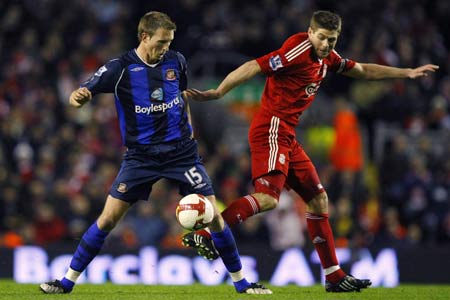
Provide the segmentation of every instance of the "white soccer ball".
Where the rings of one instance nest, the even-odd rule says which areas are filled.
[[[214,217],[214,209],[212,204],[205,196],[198,194],[189,194],[181,199],[176,209],[176,216],[178,221],[183,228],[190,230],[196,230],[201,229],[207,227]]]

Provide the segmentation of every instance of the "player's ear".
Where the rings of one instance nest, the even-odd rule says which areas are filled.
[[[141,36],[141,42],[144,42],[146,38],[147,39],[151,39],[151,37],[147,32],[143,32]]]
[[[314,31],[312,27],[309,27],[308,30],[308,36],[309,36],[313,35]]]

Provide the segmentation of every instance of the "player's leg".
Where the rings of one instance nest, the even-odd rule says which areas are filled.
[[[194,193],[198,193],[204,195],[210,200],[213,205],[215,215],[209,227],[211,234],[212,244],[210,241],[210,250],[214,249],[215,254],[221,258],[232,279],[236,290],[240,293],[268,294],[273,292],[261,285],[254,283],[250,283],[246,280],[242,271],[242,264],[234,237],[230,229],[218,211],[211,181],[198,155],[197,145],[195,141],[186,145],[177,153],[177,159],[172,166],[164,170],[164,176],[168,178],[177,180],[180,184],[180,194],[185,195]],[[187,239],[187,246],[191,246],[199,252],[204,248],[203,242],[195,238]],[[202,236],[197,236],[202,239]]]
[[[232,202],[221,214],[222,217],[229,226],[232,226],[243,222],[248,218],[260,212],[266,211],[275,208],[278,203],[280,194],[285,182],[285,175],[279,172],[274,171],[255,180],[255,193],[247,195]],[[219,258],[211,239],[211,234],[209,230],[204,229],[193,232],[187,234],[183,237],[182,241],[185,246],[194,247],[197,251],[199,255],[209,260]]]
[[[235,287],[236,291],[240,293],[257,294],[271,294],[272,292],[261,284],[255,283],[249,283],[245,278],[242,268],[242,264],[236,243],[233,235],[229,227],[224,220],[219,212],[218,212],[214,194],[206,197],[213,203],[215,211],[215,217],[209,226],[211,237],[215,247],[228,271]]]
[[[292,132],[291,127],[277,117],[273,116],[268,122],[252,123],[249,133],[249,141],[251,152],[252,179],[255,186],[255,193],[244,196],[232,202],[222,213],[223,218],[229,226],[244,222],[248,218],[263,211],[271,210],[277,206],[280,193],[285,181],[285,175],[287,174],[289,166],[291,142],[295,134]],[[209,239],[209,233],[206,231],[200,231],[196,233]]]
[[[333,233],[328,218],[328,198],[326,192],[321,184],[315,168],[308,156],[297,143],[293,149],[290,167],[287,180],[288,185],[298,193],[307,204],[306,213],[307,227],[309,235],[314,245],[320,259],[322,267],[326,276],[327,285],[326,290],[335,292],[354,291],[358,291],[362,288],[365,288],[371,284],[369,280],[360,280],[349,276],[340,268],[336,254]]]
[[[288,173],[290,147],[275,140],[272,143],[272,147],[267,145],[268,136],[266,136],[250,142],[252,150],[251,154],[252,168],[252,176],[254,180],[255,192],[240,198],[232,202],[222,213],[225,222],[230,226],[243,222],[248,218],[260,212],[270,210],[276,207],[278,203],[279,196],[284,185],[286,178],[284,174]],[[183,237],[183,243],[188,246],[193,244],[192,240],[199,240],[205,243],[199,243],[205,247],[197,247],[199,255],[209,259],[215,258],[213,250],[209,251],[204,251],[211,248],[207,245],[211,237],[208,231],[201,230]]]
[[[109,194],[102,212],[97,221],[92,224],[82,237],[80,242],[73,256],[67,273],[61,281],[57,280],[41,284],[40,289],[45,293],[67,293],[71,292],[79,276],[100,251],[108,234],[126,213],[130,206],[129,203],[113,197]]]
[[[257,138],[252,138],[249,140],[251,148],[251,154],[252,176],[255,189],[254,193],[244,196],[232,202],[222,213],[223,218],[229,226],[244,222],[248,218],[261,212],[271,210],[277,206],[280,194],[285,182],[290,162],[290,144],[286,142],[290,138],[284,136],[285,132],[276,130],[272,128],[268,128],[261,133],[258,133]],[[199,233],[208,236],[203,231]],[[271,140],[270,146],[266,141]]]
[[[268,123],[252,123],[249,133],[249,141],[251,152],[251,158],[252,178],[255,188],[255,193],[247,195],[232,202],[224,211],[222,215],[226,222],[231,226],[243,222],[248,218],[263,211],[267,211],[276,207],[278,203],[280,193],[284,185],[290,162],[291,142],[294,136],[289,126],[277,117],[273,116]]]
[[[231,226],[243,222],[250,217],[256,214],[273,209],[277,206],[280,194],[286,179],[285,175],[279,171],[273,171],[254,180],[255,192],[240,198],[232,202],[222,213],[224,220]]]
[[[218,212],[214,195],[206,196],[213,204],[215,212],[214,218],[209,227],[208,237],[200,235],[195,232],[190,232],[183,237],[183,245],[195,248],[200,255],[208,259],[215,259],[219,257],[221,258],[232,280],[236,290],[238,293],[257,294],[272,294],[271,290],[260,284],[256,283],[251,283],[246,280],[242,269],[242,265],[240,257],[234,237],[229,227]],[[204,190],[202,194],[208,194]]]
[[[358,291],[371,285],[371,281],[367,279],[358,279],[346,274],[340,267],[336,256],[333,233],[328,218],[328,198],[326,192],[322,192],[315,196],[309,201],[307,202],[306,215],[308,231],[310,237],[315,247],[320,259],[326,278],[326,292],[347,292]]]
[[[57,280],[46,284],[41,284],[40,289],[46,293],[66,293],[71,291],[79,275],[85,270],[87,266],[98,253],[103,245],[105,239],[109,233],[126,213],[130,206],[139,199],[147,199],[151,191],[152,184],[160,178],[159,167],[154,165],[151,160],[146,159],[145,153],[131,149],[126,154],[121,166],[121,168],[111,187],[102,212],[97,220],[86,232],[81,239],[79,244],[71,261],[69,269],[64,277],[61,281]]]

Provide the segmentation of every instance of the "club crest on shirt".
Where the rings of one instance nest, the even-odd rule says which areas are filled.
[[[176,74],[174,69],[167,69],[166,72],[165,79],[171,81],[176,80]]]
[[[125,193],[127,190],[127,185],[124,183],[119,183],[118,188],[117,186],[117,191],[121,193]]]
[[[163,90],[162,88],[158,88],[154,90],[151,95],[151,99],[153,100],[162,101],[163,99]]]

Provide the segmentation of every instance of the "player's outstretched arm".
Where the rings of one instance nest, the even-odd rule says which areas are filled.
[[[356,63],[353,68],[343,73],[345,75],[354,78],[373,80],[395,78],[407,78],[414,79],[422,77],[434,72],[438,70],[439,66],[431,64],[427,64],[416,68],[399,68],[375,64]]]
[[[212,89],[205,91],[200,91],[196,89],[188,89],[185,91],[187,96],[195,100],[200,101],[207,101],[221,98],[228,92],[235,87],[252,78],[257,74],[261,72],[261,69],[259,65],[256,60],[252,60],[245,63],[227,75],[221,83],[217,89]]]
[[[79,108],[92,99],[92,94],[87,88],[83,87],[75,90],[71,93],[69,101],[70,105],[75,106],[73,107]]]

